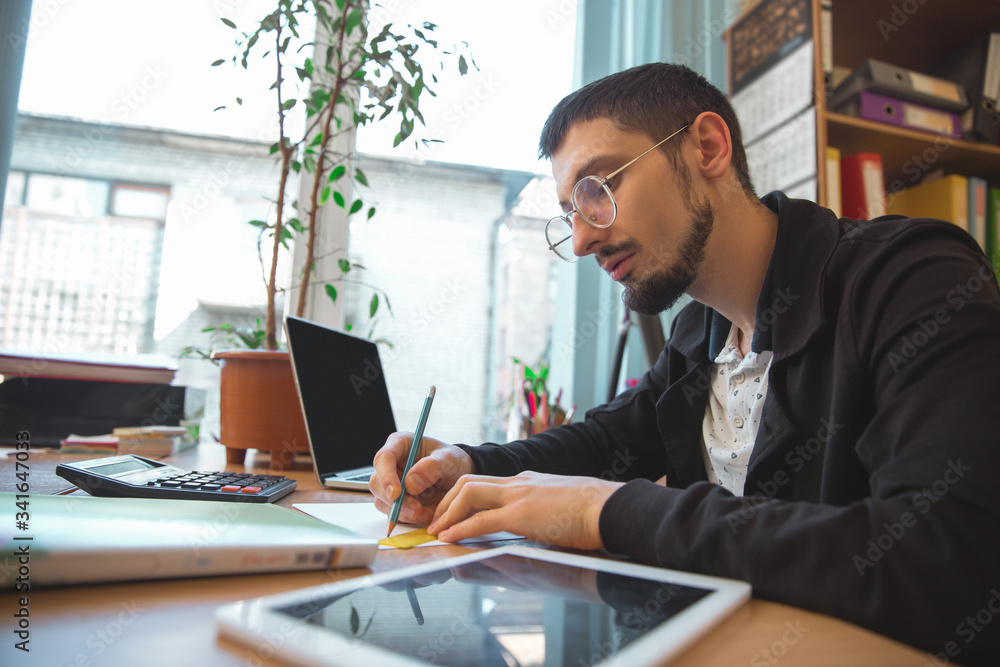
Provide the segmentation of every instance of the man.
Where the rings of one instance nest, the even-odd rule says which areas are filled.
[[[625,304],[639,312],[659,313],[685,292],[694,299],[677,318],[660,359],[638,384],[575,423],[505,445],[455,446],[424,438],[423,453],[406,478],[407,497],[399,519],[424,524],[446,542],[501,529],[571,548],[608,550],[650,564],[747,580],[758,596],[838,616],[965,665],[1000,654],[1000,620],[988,625],[1000,608],[1000,496],[995,489],[1000,447],[992,416],[1000,405],[1000,296],[991,266],[967,233],[942,221],[888,217],[872,221],[837,220],[830,210],[774,192],[758,200],[750,182],[738,122],[725,97],[692,70],[654,63],[612,75],[571,94],[554,109],[543,130],[539,153],[550,158],[566,219],[554,218],[546,231],[550,247],[564,258],[591,255],[623,287]],[[376,457],[371,489],[382,511],[397,497],[410,434],[395,434]]]

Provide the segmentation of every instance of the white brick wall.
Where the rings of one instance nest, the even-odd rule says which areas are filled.
[[[373,336],[393,343],[381,349],[398,428],[412,431],[428,385],[439,389],[426,433],[443,440],[477,443],[483,440],[496,398],[488,385],[495,226],[504,213],[510,172],[458,165],[414,164],[363,155],[358,160],[371,185],[357,193],[378,210],[370,221],[361,212],[351,224],[349,258],[368,267],[353,278],[387,292],[394,314],[389,318],[383,303]],[[171,198],[165,223],[162,260],[152,352],[174,355],[185,345],[208,345],[202,326],[251,319],[263,297],[255,234],[246,221],[267,214],[267,198],[273,198],[277,169],[265,143],[186,135],[150,129],[93,124],[64,119],[24,116],[19,117],[11,169],[164,185],[170,188]],[[177,383],[208,389],[206,431],[217,434],[218,369],[208,363],[181,360]],[[339,290],[357,334],[367,335],[370,289],[353,281]],[[507,316],[532,319],[530,304],[527,311]],[[546,329],[551,314],[543,314],[539,320]],[[226,309],[203,304],[230,304]]]

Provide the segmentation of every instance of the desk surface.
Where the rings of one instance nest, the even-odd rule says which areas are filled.
[[[504,543],[465,546],[454,545],[407,550],[380,550],[370,569],[227,577],[72,587],[30,592],[31,654],[15,650],[13,635],[4,631],[0,646],[0,664],[11,666],[170,665],[201,666],[274,665],[267,646],[251,650],[218,637],[212,615],[220,604],[291,590],[467,552]],[[932,661],[925,653],[831,617],[771,602],[752,600],[671,664],[680,667],[715,665],[912,665],[922,667]],[[296,469],[279,473],[300,481],[297,490],[277,503],[286,506],[300,502],[371,502],[369,494],[325,489],[316,483],[308,458],[296,461]],[[267,470],[268,456],[249,454],[246,466],[226,465],[222,446],[205,444],[173,458],[170,462],[188,469]],[[31,462],[34,482],[40,483],[44,474],[52,475],[57,461],[87,458],[34,451]],[[0,491],[13,491],[13,467],[8,459],[1,459]],[[16,594],[0,593],[0,612],[7,620],[15,610]],[[52,492],[67,486],[59,479],[47,483]]]

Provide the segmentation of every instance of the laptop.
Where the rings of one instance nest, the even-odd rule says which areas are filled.
[[[372,341],[292,316],[286,316],[285,329],[296,386],[302,410],[315,470],[320,484],[332,488],[367,491],[374,456],[396,428],[377,345]]]

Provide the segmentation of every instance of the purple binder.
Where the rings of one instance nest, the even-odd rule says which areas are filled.
[[[957,138],[961,136],[961,126],[959,117],[952,113],[865,91],[861,91],[837,110],[843,113],[874,121],[887,123],[898,126],[941,134]]]

